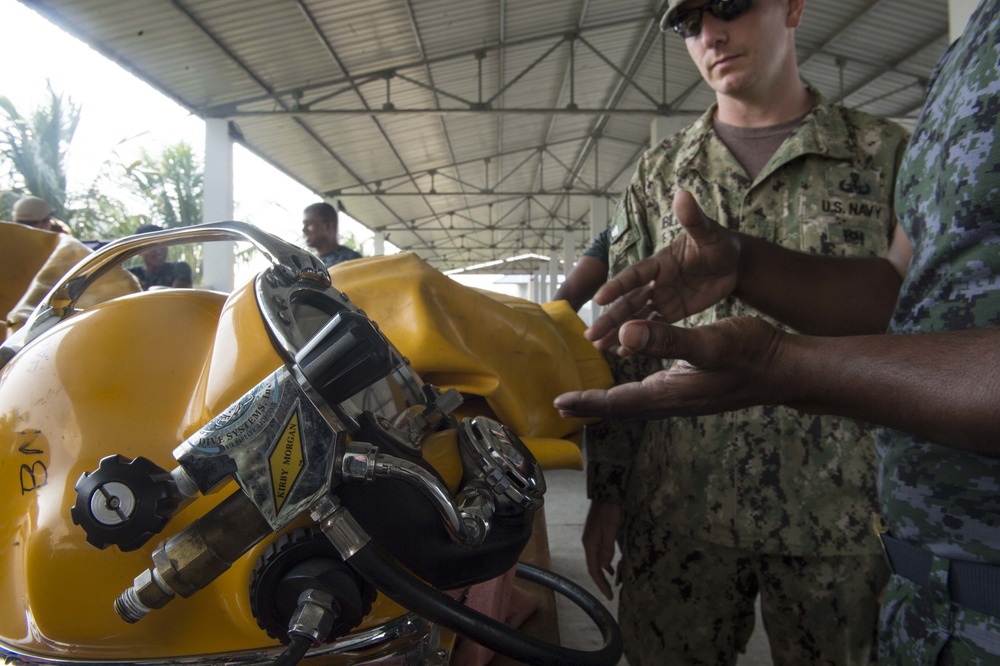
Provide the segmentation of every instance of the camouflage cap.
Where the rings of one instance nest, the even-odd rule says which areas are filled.
[[[659,26],[661,31],[666,32],[670,31],[669,19],[682,3],[683,4],[686,0],[669,0],[668,6],[667,10],[661,19]]]

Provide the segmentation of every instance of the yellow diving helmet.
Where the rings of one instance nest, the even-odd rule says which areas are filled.
[[[615,664],[621,654],[621,639],[614,621],[597,600],[555,574],[518,565],[524,576],[567,596],[593,618],[605,639],[599,651],[577,651],[536,641],[468,608],[444,593],[498,576],[516,564],[546,490],[540,466],[520,437],[493,417],[462,415],[462,394],[425,384],[372,320],[334,286],[318,259],[247,224],[228,222],[121,239],[82,261],[57,284],[20,330],[0,347],[0,603],[0,663],[291,664],[447,664],[451,631],[524,662],[553,664]],[[273,265],[228,295],[203,290],[163,290],[126,296],[80,310],[75,307],[89,286],[130,257],[153,247],[218,240],[250,240]]]

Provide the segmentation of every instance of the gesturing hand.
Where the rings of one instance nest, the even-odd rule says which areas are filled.
[[[605,350],[617,343],[617,330],[628,320],[647,317],[655,312],[670,324],[709,307],[732,293],[737,284],[740,247],[738,235],[705,216],[691,194],[683,190],[676,193],[673,204],[675,216],[686,232],[678,239],[652,256],[629,266],[601,287],[594,299],[599,305],[611,305],[587,331],[586,335],[598,349]]]
[[[630,321],[621,328],[621,342],[626,352],[679,360],[671,369],[654,373],[641,381],[617,385],[610,389],[565,393],[556,398],[554,405],[563,417],[635,417],[649,419],[710,414],[761,404],[788,404],[789,398],[795,395],[794,372],[785,349],[791,338],[761,319],[753,317],[732,317],[708,326],[686,329],[652,321]]]

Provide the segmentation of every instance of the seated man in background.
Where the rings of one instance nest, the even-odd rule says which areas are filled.
[[[346,261],[361,258],[360,254],[354,250],[339,243],[338,220],[337,210],[331,205],[325,202],[308,205],[304,210],[303,233],[307,245],[316,253],[327,268]]]
[[[609,266],[609,230],[604,230],[594,238],[574,267],[559,286],[552,300],[566,300],[574,311],[579,311],[587,302],[591,300],[596,292],[607,281]]]
[[[44,199],[32,196],[24,196],[14,204],[12,211],[12,222],[32,227],[40,230],[61,232],[61,228],[56,226],[51,207]]]
[[[167,262],[168,248],[164,247],[158,247],[141,253],[143,265],[127,269],[134,274],[139,281],[144,291],[154,287],[191,288],[193,283],[191,266],[185,261]],[[135,234],[141,234],[162,231],[161,227],[148,223],[137,228]]]

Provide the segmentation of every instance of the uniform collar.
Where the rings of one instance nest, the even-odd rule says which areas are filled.
[[[778,150],[775,156],[758,176],[759,182],[778,166],[796,157],[806,154],[815,154],[836,159],[850,158],[852,153],[845,139],[849,134],[843,118],[830,101],[812,86],[806,85],[807,89],[813,97],[815,103],[800,124]],[[714,131],[712,121],[717,105],[713,104],[705,113],[694,122],[684,134],[677,155],[679,172],[693,170],[705,175],[714,172],[718,164],[719,150],[735,164],[735,159],[723,145]]]

